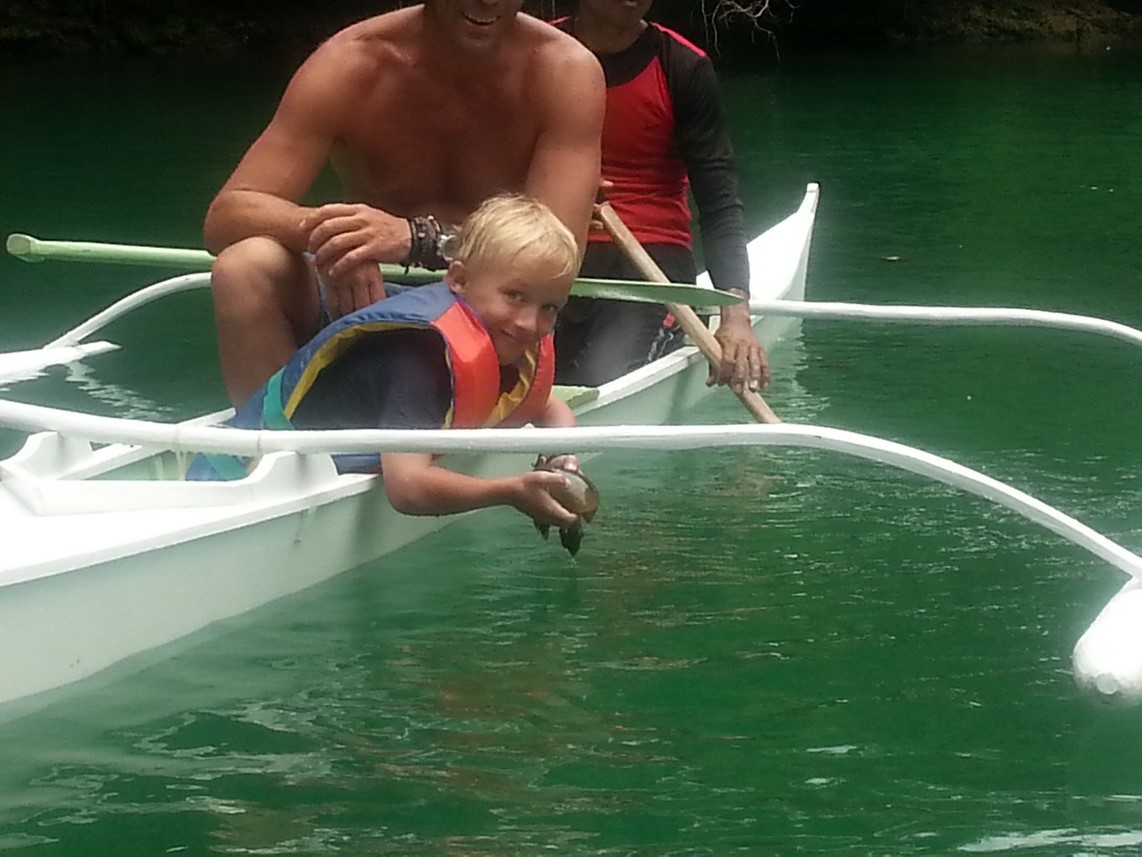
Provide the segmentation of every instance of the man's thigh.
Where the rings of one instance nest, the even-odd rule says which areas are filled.
[[[614,379],[668,353],[682,344],[682,335],[662,305],[619,301],[572,298],[561,313],[556,326],[556,379],[559,384],[595,386]],[[589,244],[581,272],[582,276],[636,280],[642,279],[636,267],[615,244]],[[693,282],[695,278],[693,257],[687,248],[670,245],[648,245],[647,249],[663,271],[673,282]]]
[[[585,316],[556,324],[556,379],[559,384],[597,386],[647,363],[652,357],[652,347],[665,332],[666,310],[662,306],[621,301],[591,300]]]

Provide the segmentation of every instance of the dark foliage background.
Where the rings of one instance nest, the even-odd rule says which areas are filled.
[[[734,13],[725,0],[657,0],[652,13],[656,20],[676,28],[726,58],[758,62],[774,62],[783,50],[799,50],[809,47],[858,49],[892,43],[1013,39],[1101,39],[1130,38],[1141,32],[1142,0],[769,0],[769,12],[756,19]],[[54,53],[145,54],[231,54],[237,52],[307,52],[323,38],[351,21],[407,4],[398,0],[183,0],[4,0],[0,5],[0,54],[19,55]],[[566,0],[529,0],[524,8],[546,17],[567,12],[572,4]],[[754,0],[739,0],[739,5],[756,8],[764,4]]]

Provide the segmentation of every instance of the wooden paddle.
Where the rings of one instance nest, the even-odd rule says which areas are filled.
[[[666,283],[670,280],[623,222],[607,201],[601,199],[596,208],[596,215],[616,244],[636,266],[643,277],[653,282]],[[722,347],[707,326],[689,306],[673,303],[665,303],[666,308],[678,320],[684,331],[712,364],[720,365],[722,358]],[[745,388],[740,392],[734,392],[758,422],[767,423],[782,422],[756,391]]]

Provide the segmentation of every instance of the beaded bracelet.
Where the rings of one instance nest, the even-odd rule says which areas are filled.
[[[442,224],[433,214],[408,218],[410,233],[410,250],[404,263],[406,267],[414,266],[432,270],[447,268],[450,260],[447,244],[455,234],[455,230],[450,226]]]

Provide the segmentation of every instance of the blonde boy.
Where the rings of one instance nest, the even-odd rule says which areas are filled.
[[[421,428],[537,425],[572,426],[575,421],[569,406],[550,394],[554,373],[553,327],[557,313],[567,299],[580,259],[575,237],[543,203],[520,195],[500,195],[485,202],[462,223],[444,282],[405,292],[340,318],[299,350],[237,413],[230,424],[238,427],[307,428]],[[383,470],[385,488],[395,509],[411,515],[444,515],[492,505],[511,505],[543,525],[573,526],[577,517],[551,497],[565,478],[556,472],[532,471],[505,478],[473,478],[438,465],[429,453],[384,453],[378,456],[337,456],[342,471]],[[188,478],[236,478],[246,473],[242,462],[224,456],[207,456],[197,462]],[[564,467],[577,466],[570,455]]]

